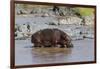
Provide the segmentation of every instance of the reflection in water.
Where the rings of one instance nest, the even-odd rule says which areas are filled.
[[[73,51],[69,48],[33,48],[32,51],[32,57],[33,59],[34,57],[33,62],[37,62],[40,63],[38,62],[42,63],[40,62],[45,63],[53,63],[51,62],[56,63],[57,61],[61,62],[65,62],[63,61],[67,60],[68,55],[72,53],[70,52]]]
[[[47,55],[51,55],[55,54],[53,55],[60,53],[65,54],[67,54],[71,53],[71,48],[33,48],[32,50],[33,52],[31,53],[35,53],[36,52],[37,54],[41,54],[44,55],[42,54]]]

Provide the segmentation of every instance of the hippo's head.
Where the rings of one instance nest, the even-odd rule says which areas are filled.
[[[67,40],[62,40],[62,45],[63,43],[64,47],[71,48],[73,47],[73,43],[72,45],[71,41]]]
[[[73,48],[73,44],[71,42],[67,42],[67,44],[65,41],[65,44],[67,48]]]

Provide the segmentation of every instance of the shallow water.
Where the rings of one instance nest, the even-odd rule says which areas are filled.
[[[31,43],[30,40],[15,40],[15,65],[23,65],[42,64],[57,63],[64,63],[73,62],[88,61],[93,61],[94,59],[94,39],[86,39],[82,40],[72,41],[72,42],[74,46],[73,48],[33,48]]]

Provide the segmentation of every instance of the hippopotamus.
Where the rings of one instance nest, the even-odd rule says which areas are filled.
[[[56,28],[52,28],[54,29],[46,29],[40,30],[34,33],[31,37],[31,41],[34,45],[34,47],[55,47],[66,48],[64,47],[68,48],[72,48],[73,46],[72,42],[71,44],[71,39],[69,35],[62,31]]]

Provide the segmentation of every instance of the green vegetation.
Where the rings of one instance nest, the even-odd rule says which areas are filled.
[[[88,16],[93,15],[94,11],[94,9],[92,8],[85,8],[77,7],[76,10],[76,12],[80,14],[82,16]]]

